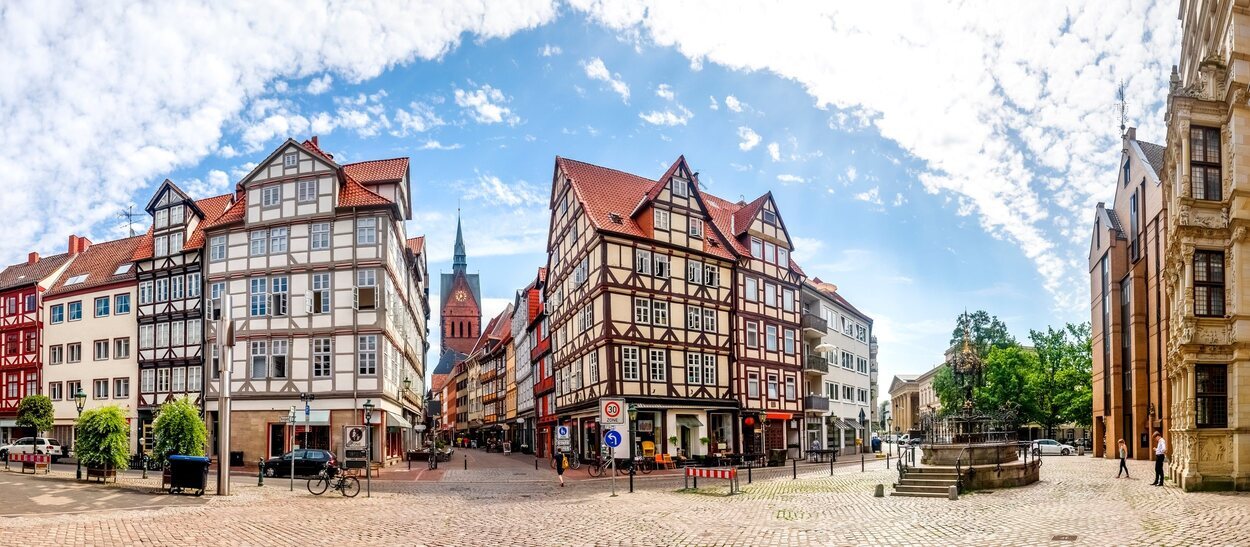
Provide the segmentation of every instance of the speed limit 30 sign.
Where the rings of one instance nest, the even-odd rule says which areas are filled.
[[[600,423],[604,425],[623,425],[627,423],[626,408],[624,399],[615,398],[611,399],[605,398],[600,400]]]

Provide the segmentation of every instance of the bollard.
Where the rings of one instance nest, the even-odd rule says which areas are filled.
[[[886,452],[887,456],[887,462],[886,469],[889,470],[890,468],[890,464],[891,454],[892,453],[887,450]]]
[[[634,487],[635,469],[632,465],[629,470],[629,493],[634,493]]]
[[[752,480],[752,466],[750,462],[748,462],[748,468],[747,466],[748,472],[748,484],[751,484]]]
[[[861,472],[864,472],[865,468],[864,469],[865,463],[865,459],[863,451],[861,449]]]
[[[951,500],[958,500],[958,488],[955,484],[948,487],[948,498]]]
[[[264,460],[259,458],[258,463],[258,487],[264,487]]]
[[[834,472],[834,467],[833,463],[834,463],[832,459],[830,461],[830,476],[833,476]]]
[[[694,489],[698,490],[698,477],[696,474],[693,478]]]
[[[536,458],[534,462],[535,471],[536,470],[538,470],[538,459]]]
[[[464,458],[464,470],[467,470],[467,455],[465,455]]]
[[[874,492],[874,497],[884,497],[884,488],[883,484],[878,483],[875,487]]]
[[[792,480],[797,479],[797,460],[792,460]]]
[[[149,457],[145,453],[142,457],[142,463],[143,471],[142,478],[147,480],[148,476],[148,467]]]

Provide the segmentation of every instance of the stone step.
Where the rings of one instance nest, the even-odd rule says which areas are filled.
[[[929,493],[907,492],[891,492],[891,496],[906,497],[929,498],[947,498],[949,494],[945,493],[939,494]]]
[[[912,486],[946,486],[955,485],[957,481],[954,479],[928,479],[908,478],[904,478],[897,484]]]
[[[932,479],[937,480],[949,480],[953,481],[957,479],[958,475],[954,473],[913,473],[909,471],[903,474],[904,478]]]
[[[926,493],[942,495],[948,494],[950,485],[914,486],[916,485],[895,485],[894,490],[896,492],[913,493]]]

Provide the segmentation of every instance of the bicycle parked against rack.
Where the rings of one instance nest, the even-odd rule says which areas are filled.
[[[336,466],[326,464],[315,477],[309,479],[307,485],[309,492],[315,495],[321,495],[331,488],[338,491],[345,497],[354,497],[359,493],[360,487],[359,480],[354,476],[350,476],[340,471]]]

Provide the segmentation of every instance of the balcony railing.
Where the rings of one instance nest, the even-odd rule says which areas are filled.
[[[542,395],[555,390],[555,377],[551,376],[537,383],[534,388],[534,395]]]
[[[535,345],[535,346],[531,351],[531,361],[536,361],[543,355],[550,351],[550,337],[548,337]]]
[[[824,317],[819,316],[814,313],[804,313],[803,317],[799,317],[799,324],[803,329],[804,335],[818,337],[825,336],[825,332],[829,332],[829,321],[825,321]]]
[[[804,397],[804,406],[807,411],[820,412],[829,411],[829,401],[828,397],[819,395],[809,395]]]
[[[804,363],[804,371],[823,374],[829,372],[829,366],[825,358],[820,355],[808,355]]]

